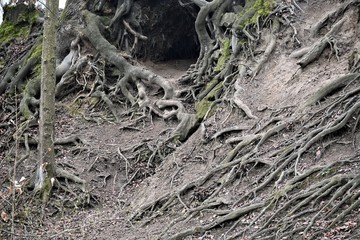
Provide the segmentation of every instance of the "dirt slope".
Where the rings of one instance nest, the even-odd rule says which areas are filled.
[[[73,165],[78,165],[84,169],[93,161],[95,156],[106,156],[108,163],[103,159],[98,160],[94,166],[98,166],[98,187],[95,191],[100,194],[100,201],[103,205],[94,209],[77,212],[74,218],[67,216],[57,222],[51,223],[60,226],[67,226],[63,229],[74,228],[70,233],[64,233],[64,236],[77,236],[86,239],[151,239],[160,234],[169,223],[179,217],[176,208],[157,217],[149,223],[144,225],[140,223],[135,225],[127,221],[127,217],[137,209],[180,187],[198,178],[221,162],[228,152],[232,149],[231,145],[222,145],[223,141],[214,141],[202,144],[200,130],[196,132],[170,155],[156,169],[154,175],[128,187],[119,197],[120,185],[127,181],[124,177],[124,164],[116,152],[117,148],[125,149],[148,138],[158,138],[159,131],[168,127],[175,127],[170,124],[154,119],[153,123],[146,122],[140,131],[126,130],[118,131],[120,125],[101,124],[80,130],[86,123],[74,123],[76,132],[84,137],[92,146],[91,154],[86,161],[81,157],[72,158]],[[215,113],[205,122],[208,136],[227,126],[240,125],[249,128],[259,124],[277,110],[283,111],[284,116],[301,104],[320,87],[335,78],[348,71],[348,58],[351,53],[350,49],[359,47],[359,31],[357,20],[358,14],[355,10],[349,14],[348,18],[337,37],[339,52],[339,60],[329,48],[321,56],[321,60],[310,65],[305,69],[301,69],[296,63],[299,59],[291,58],[290,54],[294,51],[312,44],[318,39],[309,37],[312,26],[342,3],[334,0],[331,5],[323,1],[310,1],[298,3],[304,12],[298,12],[294,26],[299,33],[295,36],[299,44],[294,44],[291,38],[293,33],[291,28],[281,34],[276,48],[270,60],[256,78],[252,80],[248,78],[241,80],[243,100],[260,120],[247,119],[240,110],[233,110],[224,104],[218,107]],[[258,168],[234,187],[224,188],[218,200],[225,202],[231,202],[239,198],[247,189],[246,183],[250,183],[257,175],[262,174],[262,169]],[[336,146],[326,151],[318,164],[331,162],[351,154],[352,148],[344,144],[336,144]],[[196,201],[207,196],[214,190],[206,184],[189,195],[184,197],[184,202],[191,202],[187,207],[191,208],[196,206]],[[210,212],[181,223],[171,230],[173,233],[192,226],[209,222],[214,216]],[[155,69],[166,78],[179,77],[179,70],[173,68],[173,63],[146,64]],[[220,229],[216,229],[204,235],[187,239],[219,239],[224,232]],[[304,161],[301,165],[300,169],[306,169],[308,165],[312,165],[316,150],[314,146],[305,157]],[[107,174],[111,174],[105,187],[99,187],[101,177],[107,165]],[[289,132],[274,137],[273,144],[275,148],[279,140],[292,137]],[[111,162],[116,158],[116,169],[120,169],[115,180]],[[345,239],[347,235],[335,235],[326,239]],[[251,221],[251,214],[240,221],[246,222]],[[258,55],[264,50],[264,46],[259,46]],[[94,179],[94,173],[89,172],[89,179]],[[348,138],[341,138],[338,142],[346,142]],[[240,134],[230,134],[235,137]],[[262,227],[255,224],[255,228]]]
[[[171,120],[167,121],[157,118],[144,118],[141,124],[133,124],[132,120],[142,116],[131,116],[131,109],[121,109],[122,112],[130,111],[122,123],[111,123],[104,118],[105,114],[96,110],[106,108],[87,109],[85,104],[74,110],[71,98],[65,99],[58,106],[58,121],[57,126],[59,137],[74,135],[80,136],[84,143],[71,147],[58,147],[57,158],[59,163],[77,173],[87,181],[98,204],[91,208],[82,208],[69,212],[68,208],[59,205],[55,218],[47,217],[42,226],[32,226],[31,239],[153,239],[162,234],[162,239],[169,239],[181,231],[188,229],[193,230],[194,234],[183,238],[188,239],[221,239],[235,222],[230,220],[206,231],[197,231],[196,226],[206,226],[222,216],[237,208],[266,201],[267,197],[278,194],[277,190],[285,185],[278,173],[276,184],[244,200],[243,196],[252,192],[261,183],[257,179],[267,171],[266,166],[274,164],[271,152],[292,139],[301,131],[298,125],[303,119],[296,122],[289,122],[286,129],[278,134],[274,134],[271,139],[258,149],[259,154],[254,157],[256,164],[250,166],[244,165],[243,173],[238,173],[230,184],[226,184],[226,173],[214,172],[214,181],[201,180],[205,175],[220,165],[237,144],[230,139],[241,137],[274,127],[265,125],[269,119],[279,118],[276,123],[290,116],[311,96],[320,88],[332,80],[349,72],[349,59],[353,49],[360,49],[359,11],[353,8],[346,13],[347,18],[336,38],[337,45],[327,49],[321,54],[321,58],[303,69],[297,64],[298,59],[290,57],[293,52],[312,45],[322,36],[310,37],[312,26],[341,5],[342,1],[322,1],[297,2],[303,11],[297,10],[293,26],[298,31],[295,36],[291,27],[279,34],[276,47],[269,61],[255,78],[248,77],[241,79],[241,98],[258,119],[250,119],[240,110],[224,102],[218,105],[215,111],[204,121],[205,133],[201,126],[186,142],[166,146],[170,154],[162,153],[165,157],[160,161],[151,158],[151,153],[165,141],[176,126],[176,122]],[[360,134],[357,130],[352,136],[350,130],[343,131],[314,144],[304,153],[298,167],[302,173],[313,166],[330,164],[342,160],[359,152],[359,146],[353,139],[360,139]],[[320,236],[313,234],[330,223],[325,221],[318,221],[305,237],[299,233],[277,238],[282,239],[350,239],[358,234],[359,210],[357,206],[344,220]],[[170,81],[175,81],[186,71],[192,60],[175,60],[171,62],[157,63],[146,62],[145,65]],[[262,227],[262,222],[257,220],[260,210],[245,214],[236,221],[235,233],[251,226],[247,233],[234,239],[246,239]],[[354,163],[351,167],[345,166],[337,171],[346,174],[357,173],[360,168],[359,163]],[[238,125],[244,130],[230,131],[215,139],[210,138],[222,129]],[[329,102],[324,101],[301,113],[306,117],[309,112],[314,114]],[[190,210],[201,206],[203,201],[207,204],[221,207],[215,209],[211,208],[192,214]],[[133,156],[140,152],[148,156],[149,162],[141,162]],[[287,202],[287,196],[280,196],[274,205],[283,207]],[[255,58],[259,58],[265,49],[265,43],[256,47]],[[274,206],[274,210],[265,211],[264,218],[269,218],[277,210]],[[85,121],[81,114],[92,115],[92,121]],[[317,150],[321,148],[321,157],[317,158]],[[301,219],[297,224],[306,224],[305,220]],[[188,188],[185,194],[178,190]],[[213,196],[210,202],[205,201],[209,196]],[[239,170],[233,166],[229,172]],[[25,168],[31,168],[31,164],[25,164]],[[328,97],[335,99],[336,93]],[[241,152],[235,158],[242,158]],[[21,228],[22,235],[27,230]],[[267,239],[261,236],[255,239]],[[330,30],[325,28],[323,34]],[[190,111],[194,106],[188,106]],[[301,192],[300,186],[296,192]],[[309,184],[310,178],[304,185]],[[247,148],[255,146],[250,144]],[[169,230],[165,231],[170,224]]]

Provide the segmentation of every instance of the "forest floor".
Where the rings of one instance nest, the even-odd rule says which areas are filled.
[[[219,164],[229,151],[234,148],[232,144],[226,144],[225,140],[242,134],[232,133],[220,139],[203,142],[200,129],[193,133],[190,138],[179,146],[174,144],[170,153],[160,162],[148,163],[134,160],[134,152],[145,145],[149,149],[157,149],[177,125],[177,121],[171,119],[166,121],[156,117],[147,117],[135,125],[133,120],[140,116],[127,115],[123,122],[115,123],[106,118],[107,113],[102,106],[95,109],[88,109],[86,103],[79,106],[73,104],[74,96],[69,96],[57,104],[57,113],[56,128],[58,137],[79,136],[83,142],[72,146],[56,146],[56,157],[59,165],[76,174],[87,181],[86,188],[91,189],[94,207],[65,208],[65,203],[55,211],[48,210],[41,226],[32,225],[28,219],[31,230],[18,224],[15,231],[21,236],[31,236],[25,239],[152,239],[162,233],[165,227],[179,215],[175,207],[164,215],[159,215],[148,222],[129,221],[129,216],[141,206],[199,177],[210,169]],[[240,125],[247,129],[257,128],[275,112],[281,112],[281,116],[289,115],[322,85],[348,71],[348,58],[350,46],[360,49],[360,43],[355,43],[360,33],[355,21],[347,21],[337,37],[340,45],[340,61],[328,48],[322,55],[322,60],[313,63],[302,71],[296,63],[297,59],[288,57],[295,49],[311,45],[315,40],[308,37],[312,26],[340,4],[336,1],[332,4],[324,4],[324,1],[299,2],[304,12],[299,14],[294,25],[298,31],[299,45],[295,46],[286,32],[278,38],[277,46],[270,60],[255,79],[241,79],[242,99],[258,119],[248,119],[241,110],[232,108],[227,104],[220,104],[205,123],[207,136],[211,136],[225,127]],[[360,150],[358,145],[351,147],[352,137],[345,135],[334,136],[337,141],[317,143],[307,151],[301,161],[299,169],[304,170],[315,164],[327,164],[338,161]],[[146,62],[142,64],[170,81],[176,82],[196,60],[173,60],[168,62],[158,63]],[[337,225],[321,239],[349,239],[357,233],[359,208],[350,213],[342,225]],[[248,191],[248,185],[239,183],[236,187],[224,188],[221,193],[222,202],[230,202],[240,198],[242,193]],[[206,213],[205,217],[200,215],[179,224],[172,229],[172,233],[212,220],[212,214]],[[192,193],[184,198],[191,208],[196,206],[196,202],[208,195],[213,189],[207,189],[206,184]],[[283,140],[290,139],[292,132],[288,131],[277,135],[265,145],[263,150],[276,148]],[[188,237],[185,239],[220,239],[224,231],[220,228],[216,228],[204,234]],[[260,165],[243,179],[243,183],[250,183],[261,174],[262,169]],[[34,168],[34,162],[29,160],[22,163],[23,175],[29,175],[26,171]],[[318,147],[325,149],[320,159],[315,159]],[[251,221],[254,216],[250,214],[242,218],[243,223]],[[255,57],[260,56],[264,49],[260,46],[255,53]],[[2,161],[0,167],[4,170],[12,166]],[[341,171],[346,173],[354,171],[345,166]],[[272,188],[266,188],[263,195],[271,194]],[[85,120],[84,115],[91,116],[91,121]],[[189,112],[194,111],[193,106],[187,106]],[[360,135],[357,131],[354,136],[359,139]],[[254,229],[262,227],[254,224]],[[130,111],[124,108],[119,112]],[[320,229],[323,222],[317,225]],[[314,109],[322,107],[318,104]]]

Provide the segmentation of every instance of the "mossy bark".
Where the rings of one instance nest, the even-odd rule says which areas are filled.
[[[235,30],[240,30],[246,26],[247,24],[256,23],[261,16],[266,16],[270,13],[275,2],[274,0],[247,0],[244,8],[238,14],[237,20],[235,22],[233,26]]]
[[[212,108],[215,96],[218,90],[221,89],[222,85],[222,82],[218,82],[218,80],[214,79],[215,80],[211,81],[205,89],[204,92],[208,92],[207,93],[200,101],[196,103],[195,107],[196,111],[196,115],[199,119],[203,119],[208,112],[212,110],[209,108]]]
[[[30,31],[31,27],[36,21],[38,17],[38,13],[34,6],[30,6],[23,4],[18,4],[15,6],[6,5],[4,8],[4,20],[1,25],[0,30],[0,44],[10,41],[18,37],[26,38]]]

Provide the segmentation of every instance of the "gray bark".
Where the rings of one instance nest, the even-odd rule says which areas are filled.
[[[39,172],[38,177],[42,175],[43,169],[45,165],[48,174],[47,178],[39,178],[39,180],[36,184],[36,188],[41,189],[45,186],[44,180],[49,179],[54,175],[55,169],[54,144],[55,101],[56,66],[56,27],[58,12],[59,0],[47,0],[46,4],[46,8],[44,28],[44,33],[42,49],[41,81],[40,117],[39,127],[40,133],[40,140],[39,153],[40,165],[38,171]]]

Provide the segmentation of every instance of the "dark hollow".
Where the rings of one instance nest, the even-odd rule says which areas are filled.
[[[176,59],[192,59],[198,57],[199,49],[199,45],[195,28],[195,23],[196,9],[191,6],[187,8],[180,6],[177,0],[169,0],[165,1],[161,0],[142,0],[137,2],[140,6],[141,17],[140,22],[143,34],[148,37],[148,41],[141,41],[139,49],[136,54],[138,57],[148,59],[154,61],[162,61]]]

